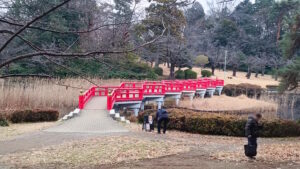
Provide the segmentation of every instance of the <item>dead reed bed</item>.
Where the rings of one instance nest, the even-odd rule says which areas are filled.
[[[278,118],[277,117],[277,104],[274,102],[270,102],[259,100],[249,98],[244,95],[243,95],[236,97],[231,97],[223,95],[221,96],[216,96],[211,98],[199,99],[195,99],[192,101],[186,99],[180,102],[180,107],[190,109],[208,112],[225,112],[230,114],[247,115],[254,113],[261,113],[268,119]]]
[[[29,78],[23,79],[17,78],[15,79],[0,79],[0,112],[10,112],[15,110],[34,109],[52,109],[59,110],[61,115],[66,113],[77,106],[78,102],[78,96],[81,90],[85,90],[94,85],[83,79],[70,78],[66,79],[41,79]],[[101,85],[103,84],[110,85],[115,85],[120,83],[119,79],[106,80],[96,79],[91,79],[93,83]]]

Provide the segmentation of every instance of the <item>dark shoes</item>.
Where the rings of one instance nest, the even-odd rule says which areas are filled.
[[[249,160],[256,160],[256,157],[252,156],[251,158],[251,156],[247,156]]]
[[[158,132],[158,134],[161,134],[161,132]],[[163,132],[163,134],[166,134],[166,132]]]

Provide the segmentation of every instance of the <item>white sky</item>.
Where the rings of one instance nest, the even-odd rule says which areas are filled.
[[[205,13],[208,13],[209,7],[208,2],[211,2],[209,3],[213,2],[214,4],[218,4],[216,3],[224,0],[197,0],[203,7],[205,11]],[[149,4],[148,0],[141,0],[140,4],[138,4],[139,8],[143,8],[142,7],[144,8],[148,6]],[[233,6],[231,7],[234,7],[239,4],[239,3],[243,1],[244,0],[233,0],[233,4],[232,2]],[[249,0],[253,3],[256,1],[254,0]],[[110,1],[113,3],[113,0],[107,0]]]
[[[214,4],[218,4],[216,3],[224,0],[196,0],[201,3],[204,9],[206,14],[207,14],[209,9],[208,2],[213,2]],[[141,2],[137,5],[138,11],[143,11],[143,9],[147,7],[148,5],[149,7],[149,3],[148,0],[141,0]],[[232,8],[234,7],[242,1],[244,0],[233,0],[234,4],[233,2]],[[113,5],[114,0],[97,0],[100,2],[105,2],[112,3]],[[4,5],[2,3],[6,1],[10,1],[8,0],[0,0],[0,5]],[[4,12],[5,11],[4,9],[0,9],[0,12]],[[256,1],[254,0],[249,0],[253,3]]]

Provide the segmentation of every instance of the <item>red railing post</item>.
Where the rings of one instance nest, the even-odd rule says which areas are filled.
[[[92,87],[91,91],[92,89],[92,94],[90,95],[95,96],[96,87]]]
[[[110,93],[108,93],[107,98],[107,109],[110,110],[112,109],[112,94]]]
[[[79,97],[78,106],[79,109],[83,109],[84,107],[84,97],[83,92],[81,89]]]

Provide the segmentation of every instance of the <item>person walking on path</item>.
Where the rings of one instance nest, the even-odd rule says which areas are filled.
[[[246,136],[248,140],[248,147],[254,149],[256,155],[257,147],[257,139],[259,135],[258,133],[259,131],[262,127],[258,123],[262,116],[261,114],[257,114],[254,116],[249,116],[246,124],[245,131]],[[253,156],[249,156],[247,157],[254,158],[254,156]]]
[[[158,130],[158,134],[161,134],[161,125],[163,122],[163,133],[165,134],[167,129],[167,125],[169,120],[167,111],[163,109],[159,109],[156,114],[157,126]]]

